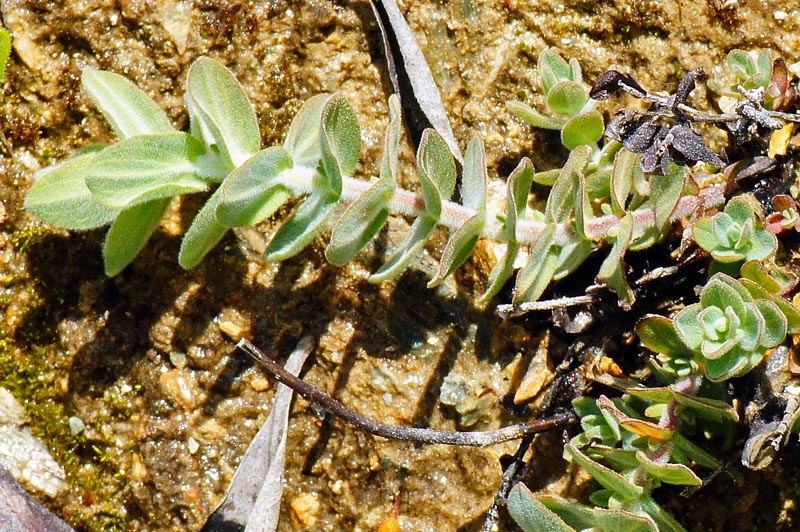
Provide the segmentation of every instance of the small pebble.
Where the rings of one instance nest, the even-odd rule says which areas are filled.
[[[192,372],[186,370],[174,369],[161,374],[159,378],[159,383],[164,394],[171,402],[187,410],[192,410],[198,407],[205,399],[203,391],[200,388]]]
[[[321,506],[317,495],[309,493],[301,493],[292,499],[290,504],[292,512],[292,516],[302,525],[310,527],[314,527],[316,523]]]

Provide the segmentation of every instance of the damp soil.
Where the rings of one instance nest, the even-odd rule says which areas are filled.
[[[542,319],[504,323],[476,303],[494,259],[486,245],[438,291],[425,288],[447,235],[436,237],[412,268],[397,280],[375,286],[365,280],[394,240],[402,238],[408,221],[396,218],[375,246],[341,270],[324,262],[324,237],[295,258],[279,264],[264,263],[257,255],[288,210],[258,227],[228,235],[198,268],[185,272],[176,264],[180,238],[203,198],[177,199],[142,254],[119,277],[104,277],[101,254],[103,232],[68,233],[41,224],[23,210],[23,197],[36,171],[91,143],[113,141],[112,133],[79,87],[80,70],[90,65],[124,74],[158,101],[179,128],[188,122],[181,101],[188,64],[201,54],[218,58],[236,74],[257,111],[265,146],[280,142],[293,115],[306,98],[321,92],[343,92],[360,117],[363,147],[358,176],[376,175],[389,91],[378,31],[367,2],[328,1],[140,0],[1,0],[3,21],[15,36],[15,48],[3,85],[0,191],[0,381],[24,405],[32,428],[66,469],[70,489],[44,503],[78,530],[197,531],[222,497],[245,448],[268,413],[276,383],[239,353],[220,328],[239,328],[261,347],[285,358],[299,338],[309,334],[319,340],[303,377],[367,416],[397,424],[465,430],[457,411],[438,402],[444,378],[460,377],[489,400],[473,429],[493,428],[520,420],[507,406],[520,387],[532,402],[573,340]],[[459,1],[399,2],[439,82],[458,139],[463,145],[477,131],[485,140],[491,177],[502,180],[524,155],[541,170],[557,166],[565,155],[556,138],[533,132],[505,111],[508,99],[540,103],[535,82],[537,53],[549,46],[581,61],[587,80],[613,65],[631,72],[644,87],[671,89],[684,72],[699,65],[710,71],[732,48],[769,48],[792,64],[800,59],[800,11],[790,3],[769,1]],[[478,450],[385,441],[323,417],[303,399],[297,399],[290,420],[284,502],[280,530],[376,530],[399,497],[402,531],[478,531],[501,479],[500,457],[515,450],[513,442]],[[676,493],[667,505],[690,530],[795,530],[796,459],[765,472],[747,474],[744,485],[719,478],[689,500]],[[533,486],[564,494],[580,492],[584,480],[560,461],[559,434],[544,438],[534,450],[528,475]],[[581,342],[606,347],[607,327],[597,326]],[[413,154],[407,148],[401,157],[406,183],[412,184]],[[68,427],[71,416],[82,420],[87,429],[74,436]]]

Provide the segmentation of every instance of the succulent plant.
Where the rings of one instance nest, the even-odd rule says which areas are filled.
[[[768,349],[775,347],[784,340],[787,330],[787,319],[775,303],[765,300],[756,300],[734,279],[724,274],[715,274],[701,291],[700,302],[688,306],[676,314],[673,320],[678,337],[696,354],[695,360],[702,368],[708,378],[713,381],[720,381],[744,375],[761,362]]]
[[[740,196],[730,200],[723,211],[710,217],[704,217],[694,223],[692,231],[693,238],[700,247],[710,253],[713,259],[721,263],[743,263],[750,260],[762,260],[770,256],[777,249],[777,238],[763,227],[762,222],[757,218],[751,205],[744,197]]]

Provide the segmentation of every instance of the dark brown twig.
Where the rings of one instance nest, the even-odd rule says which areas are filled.
[[[350,408],[339,402],[323,391],[286,371],[282,366],[245,339],[241,339],[236,345],[276,377],[278,381],[291,388],[306,399],[332,414],[357,427],[376,436],[419,443],[467,446],[484,446],[521,438],[529,434],[539,433],[573,424],[579,420],[572,411],[557,414],[550,417],[526,422],[494,430],[475,432],[442,431],[422,428],[397,426],[385,424],[359,414]]]

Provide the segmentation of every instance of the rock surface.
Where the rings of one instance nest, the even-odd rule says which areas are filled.
[[[67,472],[68,490],[49,504],[74,527],[83,530],[197,531],[223,494],[244,448],[266,417],[274,390],[225,337],[214,317],[233,311],[256,344],[284,356],[298,338],[310,333],[320,340],[304,377],[364,414],[391,423],[456,429],[457,413],[437,403],[442,382],[449,373],[464,375],[500,396],[514,393],[545,333],[543,324],[504,324],[471,302],[484,286],[492,260],[490,250],[480,250],[453,281],[437,292],[425,289],[430,269],[445,240],[436,238],[416,267],[396,281],[375,287],[364,280],[381,260],[374,249],[340,270],[324,262],[322,242],[284,264],[267,264],[254,257],[287,211],[256,229],[228,236],[197,270],[183,271],[175,263],[181,235],[201,201],[193,196],[178,200],[140,257],[116,279],[104,278],[100,254],[103,232],[71,234],[43,226],[23,211],[22,202],[34,172],[93,142],[112,140],[111,132],[78,85],[81,69],[90,65],[124,74],[159,102],[179,128],[187,124],[182,99],[187,65],[199,55],[214,55],[234,71],[257,111],[265,145],[280,143],[291,118],[306,98],[320,92],[342,91],[354,107],[362,126],[363,151],[358,176],[377,174],[387,95],[376,28],[367,2],[202,0],[195,2],[1,0],[3,20],[15,35],[15,51],[3,84],[2,129],[6,142],[0,162],[0,195],[6,211],[0,230],[0,380],[25,406],[34,433],[48,443]],[[553,46],[581,61],[588,80],[612,65],[630,71],[647,88],[671,87],[688,68],[720,65],[730,48],[770,48],[792,64],[800,59],[800,15],[784,1],[517,1],[466,0],[461,2],[401,2],[401,7],[427,55],[462,145],[477,131],[485,140],[492,177],[504,177],[524,154],[532,157],[538,169],[554,168],[563,158],[557,138],[532,132],[505,111],[506,100],[541,101],[534,83],[538,51]],[[290,423],[282,530],[375,530],[401,496],[400,526],[403,530],[432,531],[478,530],[500,480],[499,456],[514,451],[513,443],[482,450],[423,447],[377,439],[337,422],[325,423],[304,400],[297,400]],[[677,511],[690,530],[793,529],[791,475],[778,472],[773,481],[753,479],[745,487],[713,487]],[[563,493],[576,486],[545,441],[531,463],[541,483]],[[475,428],[494,428],[517,420],[497,402]],[[406,148],[401,157],[404,183],[412,183],[413,154]],[[394,219],[386,238],[401,238],[408,224]],[[68,424],[72,415],[82,419],[87,429],[72,435]]]

